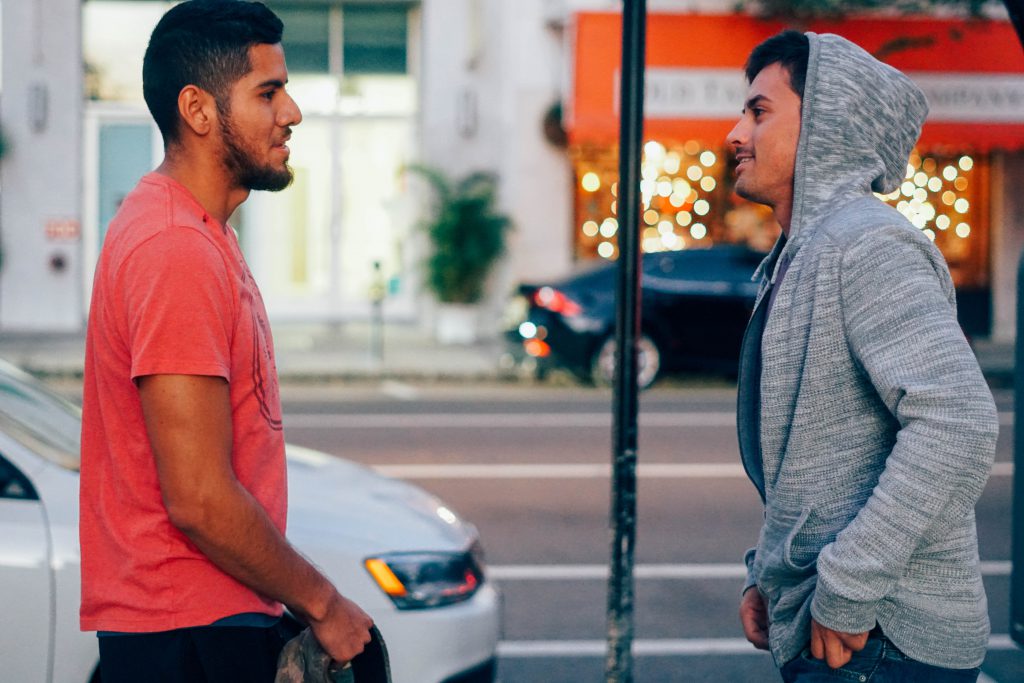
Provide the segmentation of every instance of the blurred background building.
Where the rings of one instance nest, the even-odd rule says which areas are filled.
[[[427,244],[417,226],[427,200],[422,188],[400,170],[409,163],[425,163],[457,177],[474,170],[496,171],[500,178],[500,206],[515,221],[506,259],[492,276],[481,324],[491,329],[514,282],[558,277],[584,261],[616,258],[617,94],[620,19],[617,0],[266,0],[286,23],[285,44],[293,94],[306,116],[290,143],[297,181],[284,194],[255,193],[233,219],[273,319],[329,323],[367,319],[372,313],[371,292],[386,280],[388,320],[427,324],[434,304],[419,275]],[[0,0],[2,67],[0,121],[8,146],[0,168],[0,330],[78,331],[84,327],[94,266],[107,224],[127,192],[162,156],[161,141],[141,98],[141,61],[149,32],[172,3],[154,0]],[[949,262],[959,290],[963,327],[975,337],[1013,338],[1016,270],[1024,234],[1024,53],[997,5],[990,18],[874,16],[803,24],[806,29],[841,33],[914,77],[928,93],[933,109],[901,190],[886,198],[936,241]],[[740,68],[751,47],[785,25],[735,12],[732,0],[650,0],[642,245],[647,251],[694,248],[721,242],[744,242],[767,249],[778,232],[768,213],[731,193],[731,163],[724,139],[739,113],[745,88]]]

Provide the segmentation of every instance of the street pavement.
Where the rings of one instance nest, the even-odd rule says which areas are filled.
[[[480,529],[493,578],[504,592],[505,620],[499,663],[500,683],[602,681],[609,539],[611,392],[579,386],[561,375],[545,382],[508,375],[499,362],[502,347],[495,341],[451,348],[435,344],[421,329],[398,327],[386,329],[383,359],[371,353],[370,329],[359,325],[333,328],[277,326],[275,332],[288,441],[364,463],[388,475],[409,479],[437,495]],[[743,550],[754,542],[761,519],[761,506],[739,463],[735,440],[735,390],[726,377],[685,377],[665,380],[641,398],[636,589],[635,682],[670,683],[677,681],[778,681],[770,658],[744,642],[736,614]],[[1012,456],[1012,394],[1012,346],[978,344],[979,361],[996,390],[1003,425],[996,468],[978,508],[981,555],[994,633],[982,683],[1024,681],[1024,654],[1008,638]],[[84,343],[79,335],[1,335],[0,355],[54,380],[71,396],[79,395]]]
[[[293,385],[285,388],[285,425],[288,441],[358,461],[390,475],[408,479],[432,492],[479,528],[493,577],[504,593],[505,621],[499,664],[501,683],[529,682],[568,683],[602,680],[609,539],[610,392],[589,388],[484,384],[406,384],[392,381],[331,386]],[[735,391],[723,382],[719,387],[668,386],[647,391],[641,399],[635,624],[635,682],[646,683],[685,681],[778,681],[769,657],[744,642],[736,615],[743,551],[754,542],[761,519],[760,502],[737,461],[734,416]],[[1010,393],[996,390],[1003,427],[995,470],[978,507],[980,548],[994,634],[984,669],[986,682],[1024,681],[1024,655],[1008,638],[1012,421]]]

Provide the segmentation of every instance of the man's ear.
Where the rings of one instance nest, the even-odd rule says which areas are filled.
[[[186,85],[178,94],[178,110],[182,125],[188,127],[197,136],[206,136],[213,130],[217,115],[217,109],[214,97],[206,91],[194,85]]]

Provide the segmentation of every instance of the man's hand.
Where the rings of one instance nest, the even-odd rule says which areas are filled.
[[[745,591],[741,599],[739,614],[745,637],[757,648],[763,650],[769,650],[767,609],[763,598],[755,585]]]
[[[371,638],[369,630],[374,621],[353,602],[335,592],[323,617],[319,620],[309,619],[309,625],[318,642],[333,660],[341,664],[347,663],[363,651]]]
[[[820,624],[811,617],[811,633],[810,648],[812,656],[817,659],[825,659],[828,665],[834,669],[841,667],[849,662],[853,653],[863,649],[868,639],[868,632],[853,634],[835,631]]]

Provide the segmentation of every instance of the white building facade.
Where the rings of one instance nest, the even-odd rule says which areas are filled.
[[[401,172],[408,163],[423,163],[457,177],[478,169],[499,174],[499,206],[514,222],[506,257],[492,276],[481,331],[495,334],[502,303],[514,283],[559,277],[589,256],[581,231],[580,149],[553,143],[549,124],[556,104],[570,109],[577,80],[576,18],[582,14],[619,11],[617,0],[265,0],[284,20],[291,90],[305,115],[291,142],[295,184],[283,193],[254,193],[232,220],[274,320],[338,324],[371,316],[371,291],[383,282],[388,292],[384,315],[395,322],[428,323],[434,301],[422,285],[421,264],[428,248],[417,224],[429,202],[421,185]],[[84,329],[93,270],[107,222],[140,176],[160,163],[163,146],[141,99],[141,59],[152,26],[173,3],[157,0],[0,0],[2,55],[0,122],[8,146],[0,167],[0,331],[77,331]],[[1024,244],[1024,214],[1015,188],[1024,175],[1021,152],[995,149],[990,156],[987,259],[991,335],[1004,339],[1013,338],[1017,259]],[[655,14],[725,14],[733,9],[729,0],[650,0],[649,11]]]

